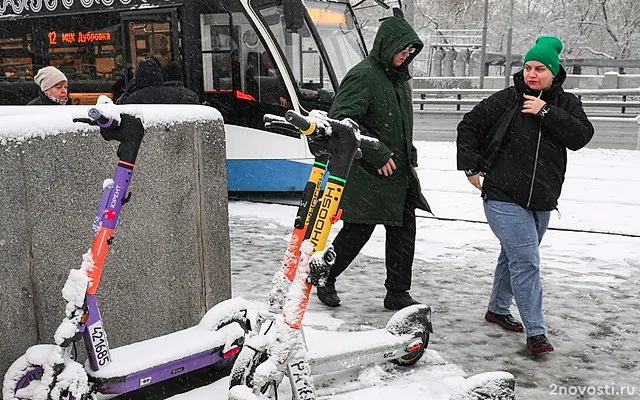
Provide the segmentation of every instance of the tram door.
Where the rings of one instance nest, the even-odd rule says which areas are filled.
[[[179,36],[180,28],[176,8],[166,10],[154,10],[152,15],[147,12],[128,12],[121,15],[122,36],[123,40],[122,68],[128,80],[135,76],[137,66],[139,62],[148,57],[154,57],[163,69],[171,60],[180,63],[180,52],[181,40]]]

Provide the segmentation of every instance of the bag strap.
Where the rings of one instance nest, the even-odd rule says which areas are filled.
[[[517,92],[514,87],[511,87],[516,95],[516,100],[510,107],[505,110],[492,127],[481,145],[477,163],[480,170],[487,172],[489,171],[507,139],[510,126],[520,106],[520,100]]]

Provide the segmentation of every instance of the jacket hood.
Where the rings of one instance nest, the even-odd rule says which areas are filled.
[[[173,61],[169,61],[163,70],[163,74],[164,82],[166,83],[170,81],[183,81],[183,77],[181,69],[177,62]]]
[[[408,71],[408,65],[420,52],[424,46],[417,34],[407,21],[400,17],[395,16],[387,18],[383,21],[376,35],[370,57],[382,66],[390,77],[394,79],[408,80],[410,77]],[[397,68],[393,66],[393,56],[410,45],[417,50],[410,54],[402,65]]]
[[[147,58],[141,61],[138,65],[136,72],[136,83],[138,90],[146,87],[153,86],[162,85],[164,82],[162,71],[160,67],[157,62],[152,59]]]
[[[558,72],[554,78],[552,82],[552,86],[548,89],[543,92],[542,98],[550,98],[555,97],[558,93],[563,91],[562,86],[566,79],[566,72],[561,65]],[[520,70],[513,75],[514,85],[518,92],[534,96],[538,96],[540,92],[532,89],[525,83],[524,78],[524,70]]]

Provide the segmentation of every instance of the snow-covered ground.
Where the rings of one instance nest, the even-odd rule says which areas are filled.
[[[499,244],[484,221],[479,194],[455,168],[455,147],[453,143],[418,142],[420,176],[425,194],[437,218],[422,213],[418,219],[418,237],[411,295],[432,307],[433,332],[427,354],[413,368],[405,369],[388,365],[365,368],[348,381],[322,382],[322,392],[335,400],[386,399],[446,399],[462,385],[465,377],[488,371],[508,371],[516,377],[516,394],[521,399],[569,398],[614,399],[640,397],[640,302],[638,298],[640,273],[640,198],[640,153],[632,151],[596,150],[585,149],[569,155],[568,173],[558,212],[553,212],[550,227],[541,246],[545,314],[549,337],[556,351],[544,357],[533,358],[526,349],[524,334],[508,332],[483,320]],[[295,211],[295,207],[230,201],[230,213],[233,295],[265,304],[273,272],[278,268],[286,248]],[[380,227],[351,267],[338,279],[337,288],[343,301],[340,307],[333,309],[324,306],[312,295],[304,323],[319,335],[313,342],[331,349],[332,341],[322,339],[322,331],[354,331],[382,328],[393,313],[383,308],[384,286],[384,230]],[[226,399],[227,381],[222,379],[216,383],[173,398],[181,400]],[[341,228],[338,222],[333,235]]]

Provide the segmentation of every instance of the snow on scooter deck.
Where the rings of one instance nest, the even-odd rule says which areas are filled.
[[[232,322],[241,320],[246,312],[246,301],[241,298],[234,298],[218,304],[212,308],[208,312],[196,326],[155,338],[112,349],[111,354],[112,362],[98,371],[93,371],[86,365],[86,370],[91,377],[100,380],[128,376],[153,367],[215,349],[223,347],[223,353],[231,350],[230,346],[237,339],[244,336],[245,332],[241,324]]]
[[[306,327],[304,329],[308,350],[307,354],[313,375],[321,375],[369,364],[375,364],[396,359],[403,350],[408,342],[416,338],[409,334],[398,336],[394,335],[383,329],[353,332],[338,332],[320,331]]]

